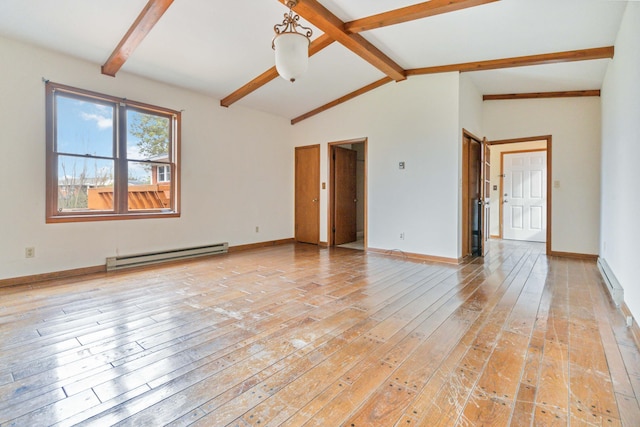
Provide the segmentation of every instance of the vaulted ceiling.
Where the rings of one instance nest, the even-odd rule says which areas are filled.
[[[467,72],[483,95],[579,91],[592,91],[600,89],[626,3],[613,0],[351,0],[301,0],[294,10],[313,31],[309,70],[293,84],[275,75],[271,43],[274,25],[281,22],[288,9],[278,0],[1,0],[0,5],[0,36],[25,41],[96,63],[96,73],[115,74],[128,72],[212,95],[229,108],[239,105],[265,111],[291,119],[294,123],[350,97],[383,84],[397,84],[416,75],[447,71]]]

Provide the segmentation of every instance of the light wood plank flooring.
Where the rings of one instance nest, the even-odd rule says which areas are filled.
[[[619,313],[609,301],[594,262],[545,257],[543,245],[495,241],[488,257],[457,266],[413,261],[341,248],[330,250],[307,245],[285,245],[139,270],[96,275],[0,289],[0,426],[86,425],[307,426],[556,426],[640,426],[640,355]]]

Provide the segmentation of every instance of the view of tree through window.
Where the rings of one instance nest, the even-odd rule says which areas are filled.
[[[122,215],[138,213],[176,213],[176,187],[173,183],[177,133],[180,113],[129,101],[117,99],[59,85],[47,83],[47,113],[50,117],[47,133],[48,182],[47,201],[48,220],[54,217],[100,215]]]

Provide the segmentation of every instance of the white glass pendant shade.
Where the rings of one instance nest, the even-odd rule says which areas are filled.
[[[284,32],[276,36],[273,42],[275,53],[275,65],[278,72],[281,77],[289,81],[293,82],[307,70],[308,66],[308,58],[309,40],[305,35],[294,32]]]

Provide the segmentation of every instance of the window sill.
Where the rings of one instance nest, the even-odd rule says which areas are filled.
[[[153,212],[146,212],[142,213],[116,214],[102,214],[80,215],[59,215],[47,217],[46,224],[55,223],[89,222],[98,221],[130,220],[141,219],[175,218],[181,217],[179,212],[157,213]]]

